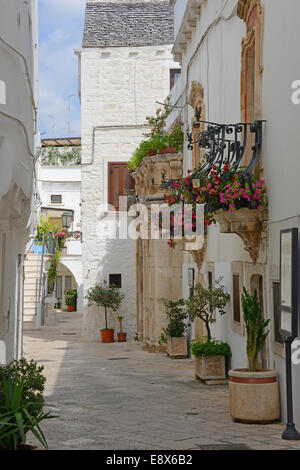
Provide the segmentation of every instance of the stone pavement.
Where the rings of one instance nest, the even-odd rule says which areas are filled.
[[[50,409],[55,414],[60,415],[61,419],[50,420],[42,424],[50,449],[121,450],[142,449],[146,450],[235,449],[300,449],[300,443],[283,441],[280,437],[284,426],[280,423],[269,425],[250,425],[233,423],[229,415],[228,386],[207,386],[194,379],[193,360],[171,360],[163,354],[153,354],[143,351],[140,346],[127,343],[102,344],[81,338],[81,319],[78,313],[59,313],[60,320],[56,326],[43,327],[37,330],[29,323],[24,326],[24,355],[45,365],[47,403],[55,406]],[[28,441],[35,444],[34,437]]]

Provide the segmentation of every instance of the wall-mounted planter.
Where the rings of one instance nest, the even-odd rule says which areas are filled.
[[[227,382],[226,378],[225,357],[221,355],[214,356],[207,356],[195,357],[195,372],[196,378],[198,378],[208,385],[226,384]]]
[[[184,337],[170,337],[168,338],[167,347],[167,353],[171,359],[183,359],[187,357],[187,339],[184,335]]]
[[[268,423],[280,419],[280,414],[279,387],[277,380],[277,373],[273,370],[263,370],[254,372],[250,372],[246,369],[229,370],[230,383],[229,381],[230,413],[232,418],[236,421],[248,423]]]
[[[161,154],[167,154],[178,153],[177,148],[176,146],[170,146],[168,147],[167,147],[160,149],[158,153]]]

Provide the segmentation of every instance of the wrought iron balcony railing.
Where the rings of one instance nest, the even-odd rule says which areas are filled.
[[[187,130],[186,136],[188,141],[187,148],[192,151],[196,144],[199,148],[206,149],[203,164],[194,174],[200,181],[207,176],[208,176],[213,168],[218,172],[223,168],[225,164],[228,164],[232,170],[240,169],[241,177],[244,181],[250,180],[254,170],[261,156],[262,142],[262,127],[265,120],[257,120],[253,123],[220,124],[208,121],[201,120],[201,108],[196,108],[195,119],[193,126],[194,129],[200,129],[201,124],[206,124],[206,129],[198,134],[194,141],[194,133]],[[162,174],[162,188],[167,189],[173,187],[174,180],[166,180]],[[241,164],[246,151],[252,152],[249,164],[245,166]],[[252,146],[246,145],[250,135],[254,135]]]

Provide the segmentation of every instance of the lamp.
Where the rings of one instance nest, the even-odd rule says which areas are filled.
[[[72,213],[66,212],[62,214],[61,219],[62,217],[62,222],[63,228],[67,231],[69,229],[73,218]]]

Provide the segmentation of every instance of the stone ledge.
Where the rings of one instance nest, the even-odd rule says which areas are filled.
[[[231,212],[220,209],[215,214],[215,219],[220,224],[220,233],[236,233],[242,240],[246,250],[249,254],[253,262],[256,263],[258,258],[261,244],[263,238],[263,234],[266,230],[264,219],[264,215],[256,210],[250,210],[247,208],[242,208]]]

